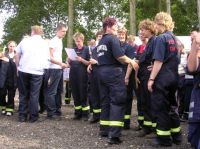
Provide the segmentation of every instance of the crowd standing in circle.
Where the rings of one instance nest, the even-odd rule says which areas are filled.
[[[96,40],[92,39],[88,40],[88,46],[83,45],[85,38],[83,34],[78,32],[73,35],[75,46],[74,50],[77,55],[75,60],[68,58],[64,64],[62,57],[63,44],[61,40],[65,37],[68,27],[63,24],[58,24],[56,31],[56,36],[48,42],[42,38],[43,30],[41,26],[35,25],[31,27],[31,36],[24,37],[18,45],[13,41],[8,42],[6,50],[0,53],[0,106],[2,115],[12,116],[14,112],[14,98],[16,89],[18,86],[19,94],[18,120],[21,122],[29,122],[34,123],[40,120],[39,113],[43,113],[46,109],[48,119],[58,121],[62,120],[62,112],[61,107],[62,103],[63,81],[63,76],[66,82],[65,104],[69,104],[72,97],[74,102],[74,115],[73,120],[83,120],[91,123],[99,123],[100,127],[99,136],[108,138],[108,144],[119,144],[122,142],[121,137],[121,129],[130,130],[131,118],[132,102],[134,95],[137,99],[138,125],[132,130],[139,131],[138,137],[144,137],[149,134],[155,134],[157,138],[152,141],[152,145],[157,146],[172,146],[173,143],[179,145],[182,141],[182,137],[180,124],[180,120],[188,120],[189,123],[188,140],[195,149],[200,149],[200,112],[199,108],[200,104],[200,71],[199,66],[200,50],[200,33],[192,32],[191,36],[192,42],[190,54],[183,53],[184,46],[176,37],[173,33],[174,23],[171,16],[163,11],[155,15],[154,21],[149,19],[142,20],[139,24],[139,34],[142,44],[138,45],[134,44],[134,35],[128,35],[127,29],[123,27],[119,28],[117,20],[113,17],[104,18],[102,30],[96,33]],[[64,69],[67,75],[67,77],[62,75]],[[184,87],[188,88],[186,93]],[[193,85],[193,75],[195,80]]]

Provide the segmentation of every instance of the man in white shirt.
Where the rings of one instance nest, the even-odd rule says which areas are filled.
[[[24,38],[19,44],[16,49],[16,64],[18,68],[19,84],[18,88],[19,90],[19,121],[24,123],[27,119],[29,113],[29,120],[30,122],[34,122],[38,120],[38,101],[41,84],[44,71],[44,69],[46,66],[48,54],[47,52],[48,50],[48,45],[45,41],[41,36],[43,33],[43,28],[40,26],[35,25],[31,27],[31,36],[29,37]]]
[[[63,45],[62,40],[66,34],[67,30],[67,27],[63,24],[58,24],[56,31],[56,36],[51,40],[49,44],[50,56],[50,61],[51,63],[49,69],[48,76],[48,80],[45,91],[45,98],[46,102],[47,116],[49,119],[56,120],[60,120],[61,112],[61,94],[63,90],[63,69],[69,67],[68,65],[62,62],[62,53]]]

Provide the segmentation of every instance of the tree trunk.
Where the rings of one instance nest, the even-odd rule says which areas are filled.
[[[73,27],[74,13],[73,0],[68,0],[68,26],[67,41],[67,46],[68,48],[72,48],[73,46],[73,37],[72,39],[73,35]]]
[[[130,6],[130,16],[129,14],[130,18],[130,34],[132,34],[136,35],[136,0],[129,0]]]
[[[198,15],[198,21],[199,22],[198,27],[200,32],[200,0],[197,0],[197,9],[198,13],[197,11]]]
[[[167,13],[171,15],[171,1],[170,0],[166,0]]]

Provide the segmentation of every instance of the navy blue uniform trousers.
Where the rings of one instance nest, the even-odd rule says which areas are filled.
[[[100,107],[100,99],[99,86],[98,71],[98,66],[94,65],[93,64],[92,69],[90,83],[90,102],[92,106],[93,110],[93,112],[92,110],[93,114],[94,118],[95,118],[99,119],[100,117],[101,108]]]
[[[126,88],[124,80],[125,75],[121,67],[113,66],[100,66],[99,69],[100,90],[101,106],[100,127],[100,131],[102,131],[112,138],[113,137],[120,137],[122,128],[124,123],[123,121],[125,109],[126,99]]]
[[[87,68],[86,66],[81,64],[76,64],[78,65],[72,65],[70,69],[69,80],[70,78],[70,83],[72,94],[74,100],[75,110],[75,115],[80,116],[87,117],[89,112],[89,108],[87,98],[87,87],[88,83]]]

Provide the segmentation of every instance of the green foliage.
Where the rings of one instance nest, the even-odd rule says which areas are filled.
[[[66,0],[0,0],[0,10],[4,10],[11,11],[13,15],[8,19],[5,25],[4,30],[5,34],[3,38],[5,43],[11,40],[20,41],[22,37],[26,34],[30,34],[30,26],[37,24],[39,25],[43,25],[45,29],[45,38],[50,38],[54,36],[55,32],[55,28],[58,22],[62,22],[66,23],[68,19],[67,11],[68,5]],[[74,32],[80,31],[84,34],[86,39],[84,44],[90,38],[95,38],[95,32],[102,29],[102,20],[107,16],[115,16],[120,21],[125,24],[125,27],[129,28],[129,0],[78,0],[74,0]],[[188,35],[192,29],[198,29],[199,25],[198,26],[197,7],[196,0],[171,0],[171,8],[172,16],[175,21],[175,27],[174,32],[178,35]],[[166,11],[166,0],[136,0],[136,25],[137,27],[140,21],[147,18],[154,19],[155,14],[161,11]],[[64,44],[65,44],[67,39],[65,37]]]

